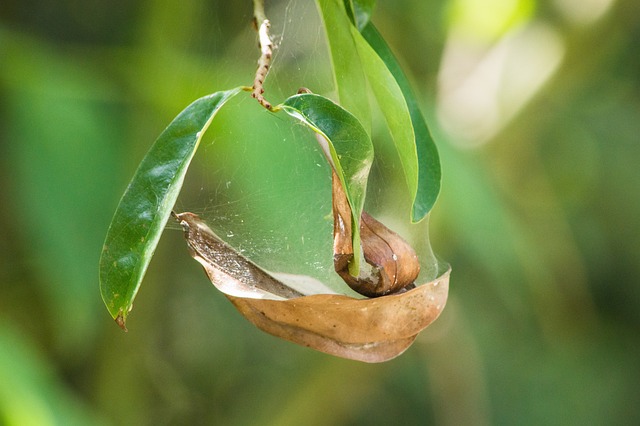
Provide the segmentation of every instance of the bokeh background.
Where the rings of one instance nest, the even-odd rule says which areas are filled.
[[[174,116],[196,97],[251,82],[257,54],[251,2],[109,0],[1,1],[0,14],[0,425],[136,424],[313,425],[413,424],[417,425],[560,424],[640,424],[640,172],[640,3],[635,0],[379,0],[374,20],[410,73],[441,152],[444,176],[442,193],[430,220],[430,241],[436,253],[453,266],[449,302],[443,314],[404,355],[385,364],[370,365],[334,358],[269,336],[252,327],[209,283],[187,253],[179,231],[166,231],[138,296],[125,334],[111,321],[99,296],[97,266],[103,239],[120,195],[148,147]],[[293,180],[300,188],[298,156],[317,149],[290,148],[302,132],[243,98],[221,114],[195,160],[179,206],[202,213],[230,238],[237,234],[258,253],[286,237],[291,228],[267,239],[261,234],[273,216],[304,226],[304,215],[284,208]],[[331,96],[332,86],[323,32],[313,2],[293,0],[266,2],[279,48],[266,89],[276,103],[302,85]],[[379,149],[388,160],[377,165],[372,187],[387,188],[371,197],[373,204],[385,204],[386,194],[405,189],[391,150]],[[303,188],[299,193],[312,199],[327,195],[324,188]],[[374,129],[384,140],[383,126]]]

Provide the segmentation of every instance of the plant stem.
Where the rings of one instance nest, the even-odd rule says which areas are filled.
[[[254,18],[256,19],[256,23],[260,23],[266,20],[267,20],[266,15],[264,9],[264,0],[254,0]],[[255,26],[258,27],[258,25]]]
[[[261,55],[258,61],[258,67],[256,72],[252,89],[252,97],[256,99],[262,106],[271,111],[273,106],[263,97],[264,89],[263,85],[270,67],[273,49],[273,43],[269,33],[270,23],[265,14],[264,9],[264,0],[254,0],[254,12],[255,26],[258,32],[259,38],[259,46],[261,51]]]

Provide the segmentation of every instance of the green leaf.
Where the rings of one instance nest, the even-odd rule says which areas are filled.
[[[372,14],[375,7],[375,0],[344,0],[345,5],[348,14],[352,21],[357,27],[361,31],[369,22]]]
[[[300,120],[328,141],[328,147],[323,147],[345,190],[352,214],[353,247],[354,253],[353,261],[350,265],[350,273],[356,277],[359,273],[359,264],[361,255],[359,230],[360,218],[363,209],[368,175],[373,161],[373,146],[370,138],[360,122],[350,113],[327,98],[313,94],[300,94],[288,98],[280,107],[290,115]]]
[[[352,34],[356,44],[367,78],[383,114],[399,155],[411,197],[414,202],[417,198],[418,190],[418,157],[411,117],[403,93],[395,79],[384,62],[362,36],[355,27],[351,26]]]
[[[195,101],[179,114],[161,134],[142,161],[121,199],[113,218],[106,237],[100,261],[100,286],[102,297],[110,313],[123,328],[134,299],[175,201],[182,186],[187,169],[203,135],[216,113],[225,102],[242,90],[237,88],[206,96]]]
[[[329,46],[335,83],[340,104],[358,118],[369,134],[371,126],[371,116],[368,99],[365,75],[361,65],[353,38],[350,32],[351,23],[344,5],[343,0],[315,0],[322,18]]]
[[[412,221],[417,222],[424,218],[432,208],[439,194],[441,183],[441,170],[439,157],[437,149],[420,109],[409,82],[389,47],[373,25],[369,23],[363,29],[361,34],[382,60],[395,79],[404,97],[410,116],[414,132],[417,157],[417,187],[412,209]],[[376,92],[374,81],[379,80],[384,80],[381,74],[372,79],[371,73],[367,72],[372,86]],[[385,109],[389,109],[376,93],[377,97],[384,114]],[[407,169],[403,160],[406,176],[409,181],[412,171]],[[401,158],[411,156],[406,153],[400,153]],[[371,60],[366,63],[375,64],[376,61]],[[388,111],[385,115],[389,123]],[[372,69],[366,65],[367,70]],[[380,74],[379,70],[374,73]],[[360,52],[364,51],[361,47]]]

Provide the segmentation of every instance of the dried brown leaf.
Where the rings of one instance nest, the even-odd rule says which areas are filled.
[[[383,362],[398,356],[410,346],[419,332],[431,324],[440,314],[446,303],[448,291],[449,270],[436,280],[403,293],[372,299],[356,299],[343,295],[313,295],[282,301],[250,299],[227,296],[243,315],[262,330],[290,341],[327,353],[345,358],[368,362]]]
[[[448,291],[449,270],[435,280],[408,291],[373,299],[357,299],[340,294],[313,294],[304,296],[303,292],[293,289],[247,259],[217,237],[197,215],[190,213],[182,213],[174,215],[182,224],[191,254],[202,265],[213,284],[220,289],[244,316],[262,330],[279,337],[336,356],[368,362],[382,362],[398,356],[411,345],[418,333],[434,321],[439,315],[446,303]],[[306,282],[316,281],[307,277]]]
[[[420,271],[420,266],[418,258],[412,247],[401,237],[365,212],[361,214],[360,229],[360,235],[363,255],[366,262],[371,265],[372,269],[356,277],[352,276],[349,270],[349,263],[353,257],[351,211],[342,185],[336,174],[333,172],[332,187],[333,196],[334,236],[334,266],[336,271],[353,290],[368,297],[376,297],[397,292],[401,290],[412,286]]]

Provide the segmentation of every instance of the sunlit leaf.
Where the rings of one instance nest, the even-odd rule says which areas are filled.
[[[351,209],[353,228],[352,238],[354,253],[353,261],[349,265],[349,272],[354,276],[359,275],[359,265],[361,256],[359,226],[361,213],[363,209],[366,192],[367,179],[373,159],[373,145],[367,133],[357,119],[347,111],[330,100],[319,95],[311,94],[300,94],[288,98],[281,106],[283,110],[292,116],[300,120],[321,136],[320,143],[327,142],[323,148],[333,168],[344,188]]]
[[[202,137],[216,113],[225,102],[240,91],[240,88],[227,91],[215,93],[196,100],[178,115],[159,137],[144,158],[124,194],[115,213],[106,237],[100,261],[100,288],[103,299],[110,313],[123,328],[134,299],[175,201],[182,186],[187,169]]]
[[[424,218],[432,208],[440,191],[441,179],[441,171],[438,151],[408,80],[389,47],[373,25],[369,23],[362,31],[362,35],[379,56],[394,77],[401,91],[409,111],[415,137],[415,148],[417,156],[417,185],[412,211],[412,221],[417,222]],[[370,71],[374,65],[377,71],[368,72],[367,75],[375,92],[376,80],[380,84],[388,84],[388,78],[379,69],[377,60],[371,58],[366,63],[372,65],[365,67]],[[405,157],[403,164],[408,181],[413,172],[412,168],[407,169],[405,165],[409,154],[400,152],[401,158]],[[364,58],[370,57],[358,42],[359,51]],[[385,109],[384,100],[377,93],[376,95],[384,113]],[[386,88],[393,86],[393,96],[390,95],[389,100],[393,99],[397,94],[394,85],[390,85]],[[387,110],[385,117],[391,112]]]
[[[341,105],[353,113],[367,126],[362,117],[361,108],[368,107],[365,88],[359,80],[364,71],[384,115],[400,156],[408,186],[413,199],[411,218],[414,223],[420,221],[429,213],[435,202],[440,189],[441,172],[437,149],[407,79],[389,47],[370,21],[370,15],[376,2],[368,0],[355,1],[351,0],[318,0],[317,3],[324,20],[332,58]],[[351,20],[357,27],[347,24]],[[350,35],[346,33],[345,28],[349,28]]]
[[[356,44],[367,78],[385,119],[400,158],[411,197],[415,203],[422,194],[418,195],[418,157],[411,117],[402,91],[386,64],[362,36],[355,27],[351,26],[352,35]],[[413,213],[411,219],[415,219]]]
[[[290,341],[336,356],[368,362],[382,362],[398,356],[410,346],[419,332],[436,320],[444,308],[448,297],[449,269],[432,281],[405,292],[372,299],[358,299],[333,292],[310,277],[269,273],[247,259],[215,235],[199,217],[191,213],[181,213],[176,215],[184,229],[186,238],[191,254],[203,267],[210,280],[236,307],[247,319],[266,332]]]
[[[365,76],[352,35],[350,31],[351,24],[344,5],[343,0],[315,0],[324,23],[324,27],[329,46],[335,83],[338,94],[340,104],[359,119],[365,129],[369,134],[371,126],[371,115],[368,100]]]

